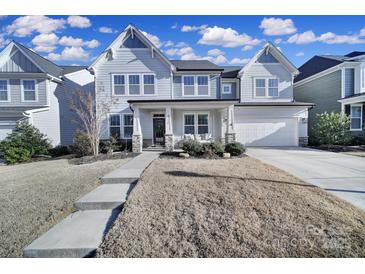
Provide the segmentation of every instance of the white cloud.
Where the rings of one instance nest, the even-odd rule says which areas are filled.
[[[13,34],[18,37],[23,37],[31,35],[33,32],[44,33],[50,33],[58,30],[63,29],[66,22],[64,19],[54,19],[46,16],[40,15],[36,15],[32,16],[23,16],[19,17],[13,21],[10,25],[6,26],[6,30],[9,34]]]
[[[229,63],[233,65],[240,65],[247,64],[250,60],[249,58],[239,59],[241,58],[233,58]]]
[[[148,33],[144,31],[142,31],[143,35],[145,35],[147,38],[148,39],[158,48],[160,48],[161,47],[163,43],[160,40],[158,36]]]
[[[73,15],[74,16],[70,16],[67,18],[67,22],[71,27],[80,28],[87,28],[91,26],[91,24],[90,20],[86,17]]]
[[[275,45],[276,44],[280,44],[283,40],[282,38],[278,38],[274,40]]]
[[[85,45],[89,48],[96,48],[100,46],[100,42],[97,40],[95,39],[91,39],[93,40],[87,41],[86,40]]]
[[[361,29],[359,35],[359,36],[364,37],[365,35],[365,27]]]
[[[173,56],[177,54],[178,49],[171,48],[167,50],[166,49],[165,53],[170,56]]]
[[[298,57],[301,57],[305,55],[304,52],[301,51],[301,52],[296,53],[297,58]]]
[[[287,42],[289,43],[293,43],[301,45],[302,44],[308,44],[316,41],[317,39],[313,31],[307,31],[303,33],[297,33],[292,36],[288,38]]]
[[[184,32],[189,32],[200,31],[204,30],[209,26],[207,25],[195,26],[185,25],[181,27],[181,31]]]
[[[72,60],[75,61],[77,60],[86,61],[90,59],[89,53],[85,51],[82,47],[67,47],[60,53],[62,54],[53,53],[49,53],[47,57],[51,60],[56,61],[64,60],[68,61]]]
[[[170,47],[174,46],[174,42],[170,40],[168,40],[168,41],[164,43],[164,47]]]
[[[170,27],[172,28],[170,29],[176,29],[178,26],[178,24],[176,23]]]
[[[5,34],[0,34],[0,48],[2,48],[9,43],[10,43],[10,40],[5,38],[4,35]]]
[[[266,35],[270,36],[279,35],[286,35],[295,33],[297,30],[292,19],[288,19],[276,18],[272,17],[270,18],[264,18],[261,22],[259,28],[263,29],[263,33]]]
[[[243,51],[248,51],[254,48],[252,47],[254,46],[248,45],[247,45],[243,47],[242,50]]]
[[[104,27],[106,26],[102,27],[99,27],[99,32],[104,33],[113,33],[113,29],[109,27]]]
[[[215,56],[224,55],[225,53],[225,52],[218,49],[211,49],[213,50],[209,50],[208,53],[209,56]]]
[[[225,47],[230,48],[241,46],[245,46],[247,45],[254,46],[262,42],[258,39],[254,39],[250,36],[244,33],[240,34],[235,30],[231,28],[223,28],[215,26],[211,27],[205,29],[202,33],[202,37],[198,42],[198,44],[207,45],[216,45]]]
[[[181,56],[181,60],[201,60],[202,58],[201,56],[197,55],[196,54],[192,52],[193,53],[188,53]]]
[[[64,36],[59,40],[59,44],[64,46],[73,47],[78,47],[85,46],[89,48],[95,48],[99,46],[100,46],[100,42],[98,40],[94,39],[89,41],[85,41],[81,38],[75,38],[71,36]]]
[[[178,42],[176,45],[177,48],[188,47],[189,45],[187,43],[183,42]]]
[[[201,58],[207,60],[216,64],[223,64],[228,62],[228,61],[226,57],[222,55],[219,55],[214,57],[210,56],[205,57]]]
[[[59,39],[57,35],[53,33],[48,33],[50,34],[40,34],[36,36],[32,39],[32,45],[33,43],[36,47],[34,49],[35,51],[40,52],[50,52],[54,51],[59,41]]]

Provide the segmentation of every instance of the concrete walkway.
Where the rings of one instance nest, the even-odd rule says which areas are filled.
[[[78,258],[92,256],[100,244],[120,212],[124,204],[139,178],[147,166],[155,159],[159,157],[160,152],[145,152],[132,159],[121,167],[102,178],[103,184],[79,199],[75,202],[75,206],[79,211],[71,214],[58,224],[34,241],[24,249],[24,257],[42,258],[50,258],[73,257]]]
[[[306,148],[296,147],[287,147],[275,148],[271,147],[269,148],[248,148],[247,154],[264,162],[282,169],[307,182],[320,187],[333,194],[365,210],[365,158],[354,156]]]

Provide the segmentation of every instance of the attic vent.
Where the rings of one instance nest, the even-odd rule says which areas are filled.
[[[106,59],[109,60],[113,60],[113,53],[112,49],[108,49],[108,50],[106,54]]]

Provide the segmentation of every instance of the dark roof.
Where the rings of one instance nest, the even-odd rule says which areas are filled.
[[[222,78],[237,78],[238,73],[242,68],[243,67],[235,66],[221,66],[222,69],[223,67]]]
[[[348,57],[352,58],[351,57],[361,56],[359,55],[364,55],[365,53],[365,52],[355,51],[352,52],[344,56]]]
[[[158,102],[156,103],[167,102],[236,102],[239,100],[237,99],[144,99],[140,100],[136,99],[137,100],[127,100],[128,103],[153,103]]]
[[[61,65],[60,67],[63,69],[62,74],[63,75],[64,75],[75,72],[85,69],[87,69],[87,66],[71,66]]]
[[[207,60],[170,60],[171,63],[176,67],[177,71],[222,71],[224,70],[215,64]]]
[[[43,57],[31,50],[21,44],[14,41],[13,41],[16,45],[22,49],[43,71],[55,77],[57,77],[61,76],[62,72],[63,69],[57,65],[47,59]]]
[[[295,102],[244,102],[236,104],[234,105],[237,106],[312,106],[312,107],[316,104],[312,103],[303,102],[299,102],[293,101]]]

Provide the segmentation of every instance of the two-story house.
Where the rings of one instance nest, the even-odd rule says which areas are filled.
[[[163,146],[168,150],[172,150],[183,140],[194,138],[203,141],[221,141],[228,142],[236,140],[250,146],[296,146],[307,140],[307,113],[312,104],[293,101],[293,80],[298,71],[295,67],[276,47],[269,43],[253,57],[245,67],[221,67],[205,60],[170,60],[145,36],[134,25],[129,25],[88,68],[95,76],[96,105],[109,103],[111,110],[104,122],[101,139],[106,139],[113,135],[123,139],[132,139],[133,150],[137,152],[148,146]]]
[[[299,69],[300,73],[295,79],[294,90],[294,98],[298,100],[305,100],[316,103],[316,107],[309,111],[309,134],[311,134],[316,121],[316,114],[335,111],[345,113],[351,117],[350,131],[354,134],[359,134],[364,133],[364,129],[363,122],[365,118],[364,110],[365,102],[365,52],[358,52],[354,51],[346,55],[327,55],[315,56],[302,65]]]
[[[26,121],[35,126],[50,139],[53,146],[60,145],[68,145],[72,143],[74,134],[79,125],[71,121],[76,119],[74,112],[70,108],[70,98],[67,94],[79,89],[82,92],[94,92],[94,78],[86,69],[86,67],[68,66],[59,66],[46,59],[24,46],[18,43],[13,41],[0,53],[0,140],[4,139],[15,127],[20,121]]]

